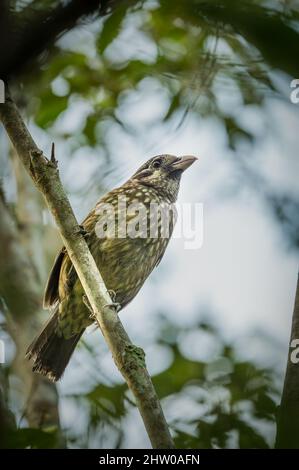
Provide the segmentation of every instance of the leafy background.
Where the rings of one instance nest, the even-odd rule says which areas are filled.
[[[46,154],[50,152],[51,141],[55,141],[61,176],[78,218],[82,219],[100,196],[112,187],[122,183],[146,158],[159,153],[194,154],[200,157],[198,166],[183,178],[180,201],[204,203],[204,241],[201,250],[185,250],[182,240],[173,240],[163,261],[134,302],[122,313],[121,318],[133,341],[145,348],[149,369],[178,448],[264,448],[274,446],[276,412],[281,393],[296,280],[298,251],[298,106],[290,102],[290,81],[298,75],[298,1],[191,1],[150,0],[142,2],[123,2],[104,18],[87,21],[64,35],[12,84],[14,93],[35,139]],[[8,381],[8,402],[18,426],[6,439],[10,447],[54,447],[62,444],[71,448],[94,447],[99,448],[150,447],[132,397],[115,367],[99,332],[88,332],[80,344],[58,388],[61,429],[32,429],[23,414],[25,404],[22,385],[13,367],[16,348],[8,327],[4,292],[1,335],[7,346],[7,361],[3,369]],[[1,176],[4,192],[10,208],[26,229],[21,239],[36,265],[42,286],[61,242],[43,201],[31,187],[1,130]],[[31,2],[49,10],[58,2]],[[14,2],[19,5],[18,15],[22,15],[25,2]]]

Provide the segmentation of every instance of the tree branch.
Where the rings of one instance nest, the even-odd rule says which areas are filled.
[[[5,104],[0,105],[0,115],[4,126],[18,154],[39,190],[43,193],[48,206],[54,217],[69,256],[76,270],[96,319],[112,353],[115,363],[125,379],[135,398],[153,448],[170,448],[174,447],[162,409],[144,362],[144,352],[132,344],[118,317],[109,294],[81,232],[60,180],[56,163],[52,160],[48,160],[37,147],[27,129],[12,99],[8,95]]]
[[[294,346],[298,351],[299,331],[299,276],[298,278],[296,292],[295,303],[292,322],[289,354],[281,402],[278,412],[277,419],[277,434],[275,448],[299,448],[299,362],[295,363],[291,353],[294,352]],[[297,344],[294,344],[294,340],[297,340]]]

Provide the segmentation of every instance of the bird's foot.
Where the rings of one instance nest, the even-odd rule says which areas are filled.
[[[115,291],[111,289],[109,289],[107,290],[113,302],[117,301],[116,300],[116,295],[117,295]]]
[[[90,304],[86,295],[85,294],[82,296],[82,300],[84,304],[87,308],[90,314],[89,317],[90,318],[93,320],[96,320],[96,317],[94,312]]]
[[[90,236],[90,232],[86,231],[83,225],[79,225],[80,233],[85,239],[86,241]]]
[[[108,288],[108,292],[112,300],[112,302],[105,305],[104,304],[104,308],[114,308],[117,313],[121,308],[121,304],[117,302],[116,301],[116,297],[117,295],[115,291],[110,289],[110,291]]]
[[[105,304],[103,308],[105,309],[106,308],[114,308],[117,313],[121,308],[121,304],[116,302],[110,302],[112,303]]]

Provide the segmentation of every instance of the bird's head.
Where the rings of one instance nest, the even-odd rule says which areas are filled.
[[[179,188],[180,181],[182,173],[198,159],[193,156],[186,156],[178,157],[170,155],[160,155],[151,158],[137,170],[135,174],[131,178],[134,182],[155,188],[161,192],[172,201],[176,200]]]

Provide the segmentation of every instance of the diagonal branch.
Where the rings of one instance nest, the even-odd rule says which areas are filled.
[[[96,319],[112,353],[115,362],[126,381],[135,398],[153,448],[173,448],[174,446],[162,409],[144,362],[144,352],[132,344],[118,317],[115,309],[111,305],[112,301],[79,227],[60,180],[56,162],[46,159],[42,152],[38,149],[24,123],[15,104],[7,93],[5,104],[0,105],[0,116],[4,126],[20,158],[39,190],[43,193],[48,206],[54,217],[69,256],[76,270]]]

